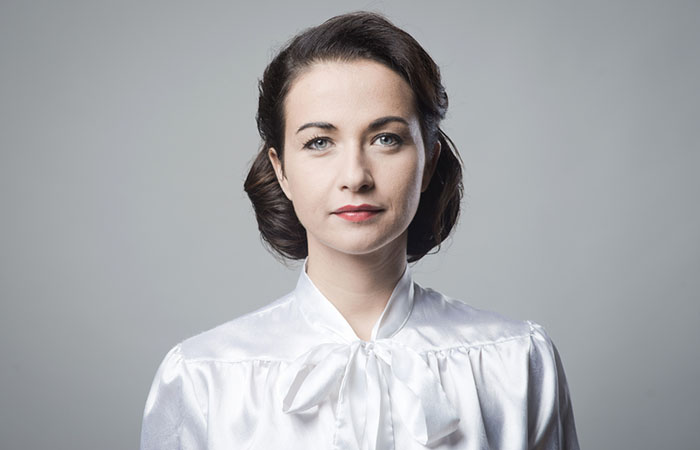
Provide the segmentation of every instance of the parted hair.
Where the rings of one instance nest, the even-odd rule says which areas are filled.
[[[291,259],[304,259],[308,254],[306,231],[296,216],[292,202],[283,194],[268,156],[269,147],[275,148],[283,168],[285,119],[284,102],[292,84],[304,70],[321,61],[350,61],[366,59],[381,63],[399,74],[413,90],[425,151],[431,153],[437,139],[441,143],[441,151],[428,187],[421,195],[417,211],[408,228],[407,262],[417,261],[442,243],[449,235],[458,218],[463,191],[461,159],[455,145],[439,126],[448,109],[448,97],[442,84],[438,66],[414,38],[378,13],[359,11],[333,17],[318,26],[306,29],[287,42],[267,66],[259,83],[259,102],[256,116],[257,126],[262,142],[244,183],[244,188],[252,202],[262,239],[281,257]],[[427,162],[431,155],[426,155]]]

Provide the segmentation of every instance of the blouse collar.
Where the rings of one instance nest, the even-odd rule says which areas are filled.
[[[361,340],[344,317],[331,301],[326,298],[314,284],[307,274],[308,256],[304,261],[294,293],[297,301],[303,314],[312,325],[328,330],[347,342]],[[413,307],[415,290],[411,270],[408,263],[401,277],[395,286],[385,308],[372,329],[370,341],[391,337],[400,330],[407,321]]]

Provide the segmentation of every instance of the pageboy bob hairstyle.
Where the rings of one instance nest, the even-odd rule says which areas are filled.
[[[334,17],[317,26],[305,30],[290,40],[269,63],[259,83],[259,101],[256,119],[262,144],[243,185],[253,205],[262,239],[278,254],[288,259],[304,259],[308,254],[306,231],[296,216],[292,202],[284,195],[268,157],[268,148],[274,147],[284,168],[284,137],[285,125],[284,102],[292,84],[303,72],[315,63],[325,61],[349,62],[361,59],[376,61],[398,73],[413,90],[425,152],[432,152],[436,139],[440,141],[441,151],[428,188],[422,193],[416,214],[408,228],[407,249],[408,262],[417,261],[447,238],[458,218],[463,189],[461,159],[453,141],[438,127],[448,108],[448,97],[442,84],[439,69],[433,60],[414,38],[394,25],[380,14],[360,11]]]

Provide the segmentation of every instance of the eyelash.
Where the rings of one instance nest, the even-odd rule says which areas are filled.
[[[379,135],[374,139],[376,140],[383,137],[389,137],[393,139],[395,143],[391,145],[387,145],[387,147],[395,147],[399,146],[404,143],[400,136],[392,133],[383,133]],[[312,144],[319,140],[329,141],[329,139],[323,136],[318,135],[314,135],[314,136],[304,143],[303,147],[314,150],[312,147]],[[324,149],[322,149],[315,149],[320,151]]]

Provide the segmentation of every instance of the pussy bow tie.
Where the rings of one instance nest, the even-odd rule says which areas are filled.
[[[390,410],[388,401],[394,405],[393,410],[398,411],[404,425],[415,440],[428,446],[458,429],[459,419],[436,376],[417,352],[406,346],[390,339],[379,339],[369,342],[357,340],[349,344],[330,343],[318,345],[292,362],[282,374],[280,386],[283,403],[282,408],[285,413],[300,413],[320,404],[333,393],[337,396],[336,415],[337,428],[333,448],[342,450],[387,449],[394,448],[392,420],[385,413]]]

